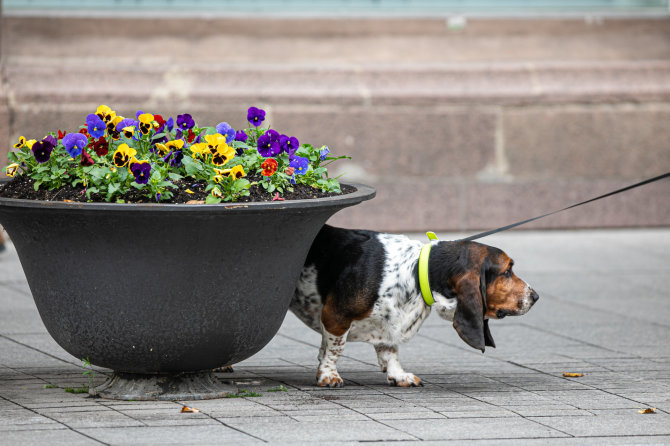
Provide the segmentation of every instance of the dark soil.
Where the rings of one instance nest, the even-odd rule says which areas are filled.
[[[98,194],[91,194],[90,200],[87,198],[83,187],[72,187],[68,185],[56,190],[47,190],[42,188],[35,191],[33,185],[35,181],[27,177],[17,175],[4,185],[0,182],[0,197],[50,201],[95,202],[105,202],[105,197]],[[208,195],[205,191],[206,183],[183,179],[174,183],[178,188],[172,190],[174,196],[169,200],[162,200],[161,203],[185,203],[195,201],[204,201]],[[292,192],[286,191],[277,198],[288,200],[296,200],[322,198],[340,194],[326,192],[304,185],[295,185]],[[272,201],[276,193],[270,194],[259,185],[251,185],[249,196],[240,198],[237,202],[253,202]],[[119,198],[128,203],[146,203],[155,202],[155,200],[144,195],[144,191],[134,189]],[[341,185],[342,194],[352,193],[356,190],[353,186]],[[247,178],[252,182],[260,180],[251,176]],[[186,192],[187,188],[194,193]]]

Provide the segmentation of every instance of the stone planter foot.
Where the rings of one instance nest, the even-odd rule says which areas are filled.
[[[195,400],[221,398],[231,394],[237,393],[237,388],[220,380],[214,376],[212,372],[201,372],[166,374],[142,374],[116,372],[103,384],[89,391],[89,395],[98,396],[108,399],[141,401],[154,400]]]

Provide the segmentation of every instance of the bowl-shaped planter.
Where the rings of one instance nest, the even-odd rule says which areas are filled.
[[[285,316],[302,266],[314,237],[329,217],[339,210],[374,197],[374,188],[355,184],[357,191],[349,194],[311,200],[208,205],[126,204],[53,202],[0,198],[0,220],[14,243],[43,323],[59,345],[77,358],[88,358],[92,364],[111,369],[118,373],[97,391],[103,396],[126,399],[188,399],[218,397],[229,391],[208,373],[191,374],[242,361],[262,349],[277,332]]]

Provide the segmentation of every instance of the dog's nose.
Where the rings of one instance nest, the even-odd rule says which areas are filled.
[[[537,294],[535,290],[531,290],[531,292],[530,296],[534,304],[539,298],[539,295]]]

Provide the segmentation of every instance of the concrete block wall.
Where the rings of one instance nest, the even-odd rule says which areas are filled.
[[[143,20],[24,18],[3,18],[3,82],[0,97],[0,155],[4,162],[10,142],[18,136],[41,137],[48,129],[73,129],[102,102],[129,116],[139,109],[170,116],[190,111],[199,122],[215,124],[224,119],[235,127],[244,126],[247,106],[265,107],[272,126],[305,142],[329,145],[334,153],[351,155],[353,160],[332,166],[344,179],[374,185],[378,191],[376,199],[338,214],[331,223],[346,226],[398,231],[486,229],[543,213],[670,170],[670,19],[611,20],[592,23],[581,20],[475,20],[460,32],[450,31],[442,20],[352,19],[289,20],[285,19]],[[666,226],[670,224],[670,181],[666,181],[534,223],[529,227],[562,228],[638,226]]]

